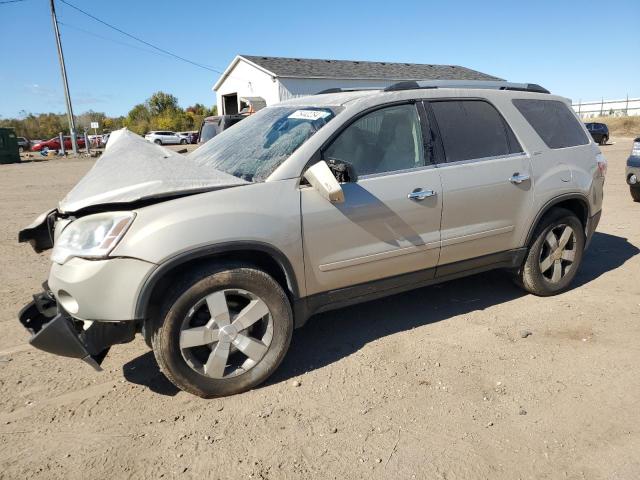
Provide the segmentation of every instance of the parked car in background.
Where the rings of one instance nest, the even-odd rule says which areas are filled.
[[[186,144],[188,139],[181,137],[178,133],[170,131],[151,131],[144,136],[145,139],[159,145]]]
[[[60,150],[61,148],[59,137],[55,137],[45,141],[43,141],[32,145],[31,150],[34,151],[40,151],[45,148],[47,148],[50,150]],[[63,142],[64,140],[64,147],[66,151],[70,151],[72,148],[71,136],[65,136]],[[85,148],[85,140],[81,137],[77,137],[77,144],[78,148]]]
[[[19,152],[29,151],[31,148],[31,143],[27,138],[23,137],[17,137],[17,141],[19,150]]]
[[[627,161],[626,170],[626,180],[630,187],[630,192],[632,197],[635,202],[640,202],[640,137],[635,138],[630,156]]]
[[[301,327],[313,314],[493,269],[504,269],[524,291],[544,297],[569,290],[601,216],[607,162],[566,99],[535,85],[503,82],[431,82],[403,82],[381,90],[334,93],[296,98],[261,110],[191,153],[180,169],[161,167],[174,164],[172,152],[159,151],[126,131],[113,142],[124,142],[136,162],[128,162],[107,151],[91,172],[58,205],[19,233],[20,242],[30,242],[37,252],[52,248],[50,276],[44,288],[19,314],[20,321],[32,334],[31,345],[53,353],[82,359],[97,368],[112,345],[132,341],[139,331],[151,346],[162,373],[180,389],[205,397],[236,394],[264,382],[284,359],[295,327]],[[339,328],[367,328],[346,321]],[[557,326],[549,316],[548,327]]]
[[[198,144],[202,144],[205,143],[223,131],[239,122],[248,116],[245,115],[222,115],[218,116],[213,116],[205,118],[200,128],[198,139]]]
[[[181,138],[185,138],[186,139],[188,144],[193,144],[197,143],[197,139],[198,133],[197,131],[187,131],[183,132],[178,132],[178,134]]]
[[[594,140],[600,145],[604,145],[608,142],[609,138],[609,133],[608,126],[603,123],[591,122],[585,124],[587,129],[591,135]]]
[[[90,141],[90,146],[93,148],[99,148],[103,147],[103,136],[101,135],[88,135],[89,143]]]

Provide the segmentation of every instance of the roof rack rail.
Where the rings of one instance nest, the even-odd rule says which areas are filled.
[[[490,89],[520,91],[550,94],[550,91],[537,84],[527,83],[515,83],[503,81],[462,80],[430,80],[428,81],[406,81],[393,84],[383,90],[386,92],[417,89],[452,88],[475,89]]]
[[[361,91],[376,90],[380,90],[380,88],[373,87],[367,88],[357,88],[359,87],[347,88],[338,87],[336,88],[331,88],[320,91],[314,94],[315,95],[326,94],[337,93],[354,92]]]

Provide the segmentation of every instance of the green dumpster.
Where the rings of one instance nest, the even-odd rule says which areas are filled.
[[[21,161],[18,147],[16,134],[12,128],[0,128],[0,164],[16,163]]]

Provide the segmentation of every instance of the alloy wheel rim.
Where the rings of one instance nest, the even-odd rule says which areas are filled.
[[[554,284],[558,283],[569,274],[573,267],[576,255],[576,251],[577,245],[575,232],[571,226],[565,224],[561,224],[553,227],[547,232],[540,252],[539,265],[540,271],[544,279],[549,282]]]
[[[223,379],[238,376],[252,369],[261,361],[268,350],[273,337],[273,318],[265,302],[256,295],[244,289],[223,289],[209,294],[197,302],[188,312],[181,326],[179,342],[181,354],[189,366],[198,373],[210,378]]]

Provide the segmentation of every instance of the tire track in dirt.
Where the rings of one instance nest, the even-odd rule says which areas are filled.
[[[110,381],[94,385],[57,396],[52,398],[39,401],[37,405],[31,406],[27,406],[17,409],[12,412],[4,413],[0,414],[0,424],[11,422],[33,415],[36,408],[39,414],[44,408],[51,407],[58,407],[71,404],[75,402],[81,402],[90,398],[104,394],[113,388],[114,382]]]

